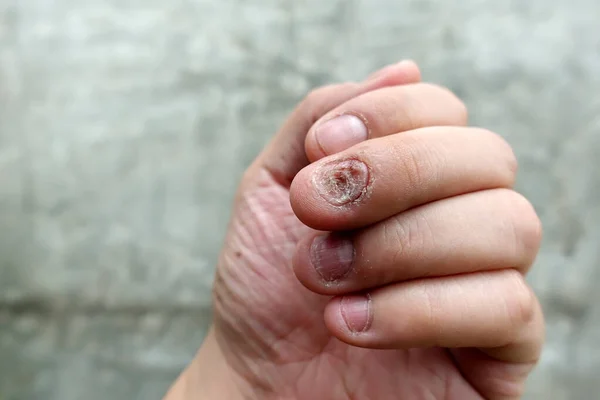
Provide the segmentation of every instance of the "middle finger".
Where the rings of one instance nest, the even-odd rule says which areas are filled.
[[[325,158],[306,167],[295,177],[290,190],[291,204],[296,215],[304,224],[319,230],[334,231],[361,228],[378,222],[411,208],[448,197],[481,190],[497,188],[510,188],[514,183],[517,165],[515,157],[509,145],[499,136],[484,129],[452,127],[433,127],[419,129],[363,142],[345,151]]]

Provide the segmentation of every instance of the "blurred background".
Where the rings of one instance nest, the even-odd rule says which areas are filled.
[[[544,304],[548,322],[547,346],[541,365],[530,381],[527,399],[593,399],[600,390],[600,201],[600,53],[599,2],[595,0],[473,0],[469,1],[415,0],[0,0],[0,400],[159,399],[200,345],[209,319],[209,293],[214,265],[228,218],[231,199],[240,175],[289,112],[309,89],[330,82],[361,79],[378,67],[409,57],[422,65],[425,80],[450,86],[469,106],[473,123],[498,131],[513,144],[522,166],[518,189],[531,199],[545,223],[545,239],[537,266],[530,278]]]

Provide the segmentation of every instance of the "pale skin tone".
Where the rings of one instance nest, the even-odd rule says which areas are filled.
[[[462,102],[446,89],[421,82],[419,68],[409,61],[385,68],[362,82],[329,86],[310,93],[244,175],[238,192],[228,233],[219,261],[214,288],[214,323],[195,359],[174,385],[165,400],[212,399],[308,399],[356,400],[367,399],[513,400],[521,398],[526,379],[540,357],[544,332],[543,314],[536,297],[524,279],[539,249],[542,228],[531,204],[512,189],[516,175],[516,160],[510,147],[500,136],[481,128],[467,127],[467,112]]]

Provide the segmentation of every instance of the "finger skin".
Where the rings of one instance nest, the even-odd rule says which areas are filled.
[[[312,125],[327,112],[355,97],[371,91],[386,87],[415,83],[420,81],[421,75],[418,67],[413,61],[405,61],[382,69],[378,75],[359,83],[351,82],[321,87],[310,92],[292,113],[285,123],[248,170],[246,176],[250,177],[254,175],[257,169],[265,169],[278,183],[287,188],[297,173],[309,163],[305,150],[306,135]]]
[[[508,362],[496,359],[486,354],[486,350],[471,348],[464,348],[460,349],[449,349],[449,353],[452,357],[460,372],[478,393],[483,394],[485,399],[496,400],[521,400],[523,395],[527,378],[537,363],[537,361],[527,362]]]
[[[291,205],[297,217],[305,224],[317,230],[335,231],[361,228],[378,222],[411,208],[445,198],[475,191],[497,188],[509,188],[513,186],[517,167],[516,159],[509,145],[499,136],[483,129],[451,127],[431,127],[375,139],[364,142],[336,155],[327,157],[304,168],[296,177],[291,185],[290,194]]]
[[[405,81],[409,81],[414,79],[415,83],[421,80],[421,73],[416,63],[412,60],[402,60],[400,62],[388,65],[376,71],[367,77],[366,82],[371,82],[376,83],[383,80],[384,81],[391,76],[395,76],[400,72],[411,79],[405,79]]]
[[[471,193],[442,200],[409,210],[363,230],[349,233],[314,233],[302,240],[293,259],[294,270],[301,283],[314,292],[329,295],[340,295],[374,288],[384,285],[414,279],[510,268],[526,273],[536,257],[541,241],[541,223],[530,203],[521,195],[509,189],[496,189]],[[354,249],[352,260],[340,253],[337,238],[345,238]],[[329,247],[319,247],[323,236],[328,238]],[[329,274],[334,269],[342,272]]]
[[[327,122],[339,116],[352,115],[362,120],[368,131],[368,139],[380,137],[424,127],[437,126],[464,126],[467,122],[467,112],[466,107],[455,95],[445,88],[427,83],[419,83],[406,85],[387,87],[366,93],[350,100],[329,112],[319,119],[307,134],[306,143],[306,152],[311,163],[334,153],[320,144],[316,134],[323,126]],[[346,149],[347,148],[337,147],[335,153]]]
[[[368,293],[368,322],[365,327],[361,318],[365,309],[358,307],[358,312],[352,311],[351,300],[357,296],[339,297],[332,300],[325,309],[325,322],[332,334],[342,341],[355,346],[382,349],[401,349],[439,347],[450,348],[481,348],[498,360],[517,363],[534,363],[539,359],[543,338],[543,316],[536,297],[525,281],[522,274],[514,270],[503,270],[410,281],[384,287]]]

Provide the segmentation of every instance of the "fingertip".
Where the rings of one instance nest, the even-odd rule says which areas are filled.
[[[339,132],[339,134],[331,135],[329,147],[324,145],[317,139],[317,129],[328,121],[332,119],[332,113],[328,113],[313,125],[308,132],[305,139],[305,150],[307,157],[310,162],[315,162],[327,156],[341,152],[368,138],[368,126],[364,125],[361,129],[358,129],[346,138]],[[421,73],[419,68],[415,61],[411,60],[405,60],[398,63],[390,65],[381,69],[373,74],[362,83],[361,94],[388,87],[403,85],[414,84],[421,81]],[[339,124],[340,128],[349,130],[353,127],[359,127],[360,121],[360,115],[345,115],[347,124]],[[355,117],[354,122],[359,122],[353,124],[347,123],[352,121],[352,117]],[[334,128],[330,133],[336,133]]]
[[[408,82],[415,83],[422,81],[422,74],[420,68],[416,62],[416,61],[408,59],[409,60],[404,60],[400,62],[396,67],[405,74],[405,78]]]
[[[311,267],[312,263],[310,255],[312,243],[313,243],[315,236],[311,235],[300,240],[296,248],[296,250],[292,259],[292,267],[296,277],[303,286],[312,291],[318,293],[318,285],[313,284],[318,280],[317,272]]]
[[[311,165],[301,170],[292,181],[290,188],[290,203],[293,211],[299,220],[306,225],[314,228],[312,223],[314,219],[314,198],[315,194],[311,184],[310,176],[314,167]]]
[[[298,173],[292,183],[290,190],[290,202],[292,209],[299,220],[306,225],[314,229],[324,231],[338,230],[342,226],[345,219],[340,214],[339,207],[330,204],[324,201],[321,195],[314,185],[315,175],[319,175],[320,168],[324,166],[320,164],[311,164]]]

